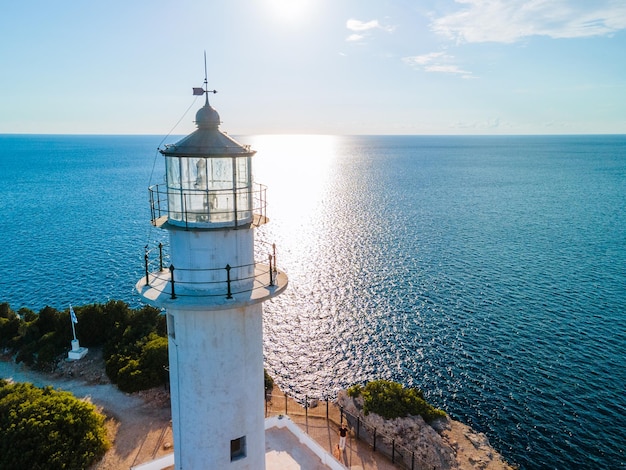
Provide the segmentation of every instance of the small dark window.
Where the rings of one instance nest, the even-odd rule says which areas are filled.
[[[231,461],[239,460],[246,457],[246,437],[244,436],[237,439],[231,440]]]

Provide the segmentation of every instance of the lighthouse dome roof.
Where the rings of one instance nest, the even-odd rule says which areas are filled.
[[[220,123],[220,117],[217,111],[207,102],[204,106],[197,111],[195,121],[198,128],[218,128]]]
[[[250,156],[254,155],[255,151],[251,150],[249,146],[241,144],[231,137],[219,130],[220,118],[218,112],[209,104],[207,99],[206,104],[197,111],[195,120],[197,127],[195,131],[174,144],[167,145],[159,151],[164,155],[169,156],[196,157],[205,157],[209,158],[214,157],[238,155],[245,156]]]

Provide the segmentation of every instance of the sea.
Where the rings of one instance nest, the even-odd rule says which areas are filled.
[[[338,390],[374,379],[388,379],[423,390],[427,400],[483,434],[507,460],[523,469],[626,469],[626,135],[526,136],[361,136],[261,135],[235,137],[258,152],[253,158],[255,181],[268,185],[268,223],[256,230],[257,241],[277,244],[277,265],[289,275],[289,289],[264,305],[264,364],[279,386],[298,399],[335,396]],[[155,136],[0,135],[0,302],[37,311],[48,305],[59,309],[120,299],[137,308],[142,302],[133,287],[144,274],[144,246],[167,241],[167,233],[150,225],[148,186],[164,181],[164,161],[157,149],[180,138]]]

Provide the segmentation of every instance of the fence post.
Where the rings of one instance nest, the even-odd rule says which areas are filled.
[[[328,422],[329,418],[329,399],[327,395],[326,397],[326,419]]]
[[[149,260],[148,250],[148,246],[146,244],[144,256],[145,266],[146,286],[149,286],[149,270],[148,266]]]
[[[305,395],[305,423],[308,433],[308,395]]]
[[[170,265],[169,268],[171,275],[171,297],[172,299],[176,299],[175,288],[174,271],[175,269],[173,265]]]
[[[277,271],[276,251],[276,245],[277,244],[273,243],[273,250],[274,268],[274,273],[278,272]]]
[[[286,393],[284,394],[285,400],[285,415],[288,415],[288,398]]]
[[[274,286],[274,281],[272,264],[273,258],[271,254],[267,256],[269,256],[269,273],[270,279],[269,284],[270,286]]]
[[[373,439],[373,450],[375,453],[376,449],[376,442],[377,432],[376,428],[374,428]]]
[[[411,470],[414,470],[414,451],[412,451],[411,466]]]
[[[160,241],[159,246],[159,251],[160,267],[160,271],[163,271],[163,245]]]
[[[395,463],[395,439],[392,439],[392,463]]]
[[[231,287],[231,283],[230,272],[231,268],[229,264],[227,264],[225,268],[227,273],[227,299],[232,299]]]
[[[360,418],[361,417],[357,416],[357,428],[356,435],[357,439],[359,438],[360,424]]]

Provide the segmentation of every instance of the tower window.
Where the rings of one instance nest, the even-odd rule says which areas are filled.
[[[231,441],[231,461],[239,460],[246,457],[246,437],[245,436],[232,440]]]

